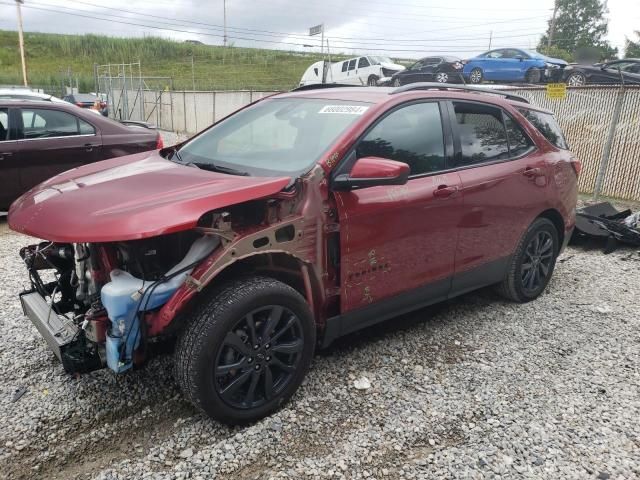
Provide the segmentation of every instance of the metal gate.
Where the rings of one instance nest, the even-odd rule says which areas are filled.
[[[142,77],[140,62],[130,63],[95,65],[94,70],[96,93],[107,102],[110,117],[121,120],[131,120],[149,122],[162,125],[163,121],[162,116],[163,106],[169,107],[171,114],[171,119],[164,119],[165,123],[170,120],[173,128],[173,107],[169,93],[173,88],[173,82],[171,77]]]

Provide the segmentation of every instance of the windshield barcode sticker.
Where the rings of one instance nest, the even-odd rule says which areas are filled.
[[[318,113],[348,114],[357,115],[362,115],[370,107],[366,106],[342,105],[325,105]]]

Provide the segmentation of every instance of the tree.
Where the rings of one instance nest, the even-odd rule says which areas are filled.
[[[625,58],[640,58],[640,31],[635,31],[635,35],[639,38],[635,42],[627,38],[625,48]]]
[[[615,56],[617,52],[605,39],[608,29],[608,20],[604,17],[608,12],[605,4],[599,0],[556,0],[555,10],[556,8],[555,19],[549,19],[547,32],[540,39],[539,49],[546,49],[549,45],[575,54],[576,50],[583,48],[597,48],[601,53],[601,60]]]

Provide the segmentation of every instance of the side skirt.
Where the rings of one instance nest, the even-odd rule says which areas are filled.
[[[435,282],[375,303],[353,311],[327,319],[324,335],[321,344],[321,348],[326,348],[337,338],[387,320],[443,301],[483,287],[501,282],[506,274],[507,268],[511,260],[511,255],[446,279]]]

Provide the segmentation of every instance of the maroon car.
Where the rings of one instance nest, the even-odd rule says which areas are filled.
[[[317,346],[327,346],[338,337],[404,313],[493,284],[513,302],[533,301],[547,289],[557,257],[573,232],[580,163],[570,151],[552,114],[510,93],[450,85],[416,83],[397,88],[316,88],[277,95],[251,104],[176,147],[114,159],[76,169],[45,182],[16,201],[8,214],[11,229],[47,240],[20,251],[32,286],[21,294],[22,307],[69,373],[84,372],[107,367],[120,374],[142,364],[152,354],[151,343],[176,335],[175,377],[189,401],[213,417],[232,424],[256,420],[280,407],[301,385]],[[56,271],[56,281],[46,283],[41,270]]]
[[[7,210],[12,201],[31,188],[47,179],[72,168],[110,158],[161,148],[162,141],[157,130],[141,126],[125,125],[85,109],[67,103],[32,100],[0,100],[0,211]]]

